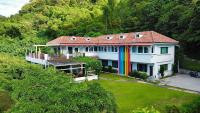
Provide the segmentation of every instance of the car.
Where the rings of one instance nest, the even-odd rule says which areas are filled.
[[[199,72],[197,72],[191,71],[189,74],[191,77],[200,78],[200,76]]]

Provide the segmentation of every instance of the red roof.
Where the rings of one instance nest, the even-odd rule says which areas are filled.
[[[96,37],[89,38],[89,37],[66,36],[62,36],[55,39],[47,43],[47,45],[67,45],[71,46],[82,45],[151,45],[154,43],[172,43],[176,44],[179,42],[173,39],[158,33],[154,31],[145,31],[143,32],[136,32],[126,33],[116,34],[104,35]],[[137,33],[139,36],[140,37],[136,37]]]

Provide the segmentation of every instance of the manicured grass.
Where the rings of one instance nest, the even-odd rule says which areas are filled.
[[[124,77],[120,77],[114,74],[101,74],[100,77],[101,77],[99,81],[96,82],[98,82],[107,90],[113,93],[114,97],[115,96],[118,107],[118,112],[121,113],[129,113],[133,110],[137,108],[148,107],[154,106],[154,107],[162,112],[162,113],[165,112],[165,106],[168,105],[175,105],[179,106],[182,104],[190,102],[194,99],[200,96],[196,94],[192,94],[179,91],[172,90],[165,88],[160,87],[155,85],[142,83],[138,83],[135,79]]]

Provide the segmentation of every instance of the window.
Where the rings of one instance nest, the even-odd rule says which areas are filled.
[[[112,67],[117,68],[118,68],[118,61],[112,61]]]
[[[136,46],[133,46],[132,49],[132,53],[136,53]]]
[[[78,50],[80,49],[76,48],[74,50],[76,53],[80,51]]]
[[[167,69],[168,71],[168,64],[164,64],[159,66],[161,67],[159,68],[164,67],[165,72]]]
[[[104,52],[107,52],[107,47],[104,47]]]
[[[137,71],[147,72],[147,64],[137,64]]]
[[[125,38],[122,34],[120,37],[120,39],[124,39]]]
[[[88,47],[87,48],[86,46],[85,51],[88,52]]]
[[[112,52],[118,52],[118,50],[116,46],[112,46],[111,49]]]
[[[92,39],[88,38],[87,37],[86,41],[90,41]]]
[[[98,48],[98,51],[100,51],[100,45]]]
[[[148,47],[144,47],[144,53],[148,53]]]
[[[93,52],[93,47],[90,47],[89,50],[91,52]]]
[[[94,51],[97,52],[97,46],[94,46]]]
[[[142,38],[144,36],[140,33],[139,32],[135,33],[135,38]]]
[[[112,45],[111,50],[112,48],[112,52],[114,52],[114,47]]]
[[[161,47],[161,54],[167,54],[168,52],[168,47]]]
[[[71,37],[71,40],[76,40],[76,37]]]
[[[72,47],[68,47],[68,53],[71,54],[73,53],[73,48]]]
[[[151,52],[154,53],[154,47],[152,45]]]
[[[102,46],[100,46],[99,49],[99,51],[104,51],[104,50]]]
[[[116,47],[115,46],[115,51],[113,52],[118,52],[118,48]]]
[[[139,47],[138,48],[138,53],[143,53],[143,47],[141,46]]]
[[[108,48],[108,52],[112,52],[110,45]]]
[[[106,39],[108,40],[110,40],[114,37],[110,36],[107,36]]]
[[[108,60],[102,60],[102,66],[108,66]]]

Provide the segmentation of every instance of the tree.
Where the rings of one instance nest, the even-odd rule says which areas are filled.
[[[116,112],[116,107],[115,103],[111,94],[107,92],[98,84],[91,84],[83,83],[79,84],[75,83],[71,83],[69,77],[68,77],[64,74],[55,71],[51,69],[45,70],[45,71],[32,68],[32,72],[27,72],[24,80],[14,82],[13,87],[14,90],[12,94],[14,98],[18,100],[18,101],[11,111],[14,112],[18,112],[20,111],[34,113],[45,112],[68,113],[76,112],[77,113],[90,113],[107,111],[108,112]]]
[[[105,23],[107,30],[110,29],[114,28],[113,27],[113,23],[115,19],[116,20],[115,16],[116,17],[115,15],[116,13],[117,0],[108,0],[108,4],[103,8],[103,12],[104,16],[103,14],[103,19]]]
[[[58,71],[53,68],[44,69],[40,66],[32,64],[26,62],[20,58],[10,56],[6,54],[0,54],[0,87],[7,91],[11,94],[13,100],[15,100],[15,104],[11,108],[10,112],[21,113],[41,113],[45,112],[56,113],[73,113],[71,112],[80,113],[103,113],[101,112],[116,113],[116,105],[112,94],[103,89],[98,83],[73,83],[72,79],[70,75],[63,72]],[[19,75],[24,76],[20,77]],[[0,108],[1,110],[1,103]]]
[[[17,27],[13,26],[12,26],[8,28],[7,29],[5,34],[13,38],[16,37],[20,37],[21,36],[21,32],[20,31]]]
[[[102,69],[102,65],[100,61],[98,59],[89,57],[76,57],[72,59],[72,61],[81,62],[87,63],[86,64],[86,70],[89,71],[95,71],[95,74],[99,75]]]

